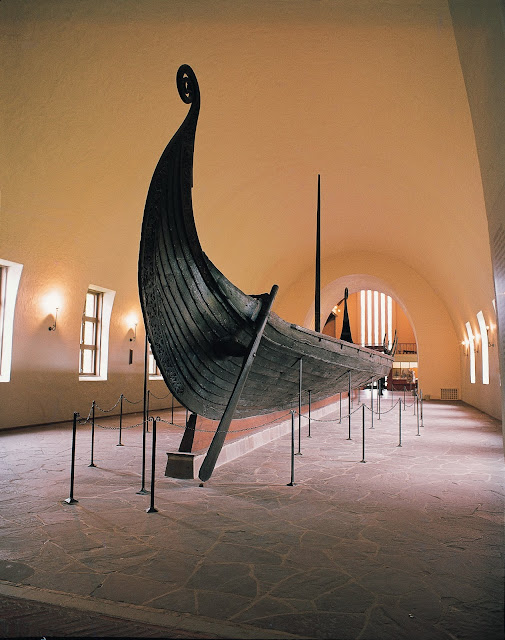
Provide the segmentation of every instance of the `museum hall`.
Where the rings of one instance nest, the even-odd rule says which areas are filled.
[[[0,0],[0,446],[0,636],[4,638],[115,637],[378,640],[502,640],[504,611],[505,259],[505,4],[500,0]]]

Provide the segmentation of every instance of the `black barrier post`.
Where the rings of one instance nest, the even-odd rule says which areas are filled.
[[[149,346],[148,341],[147,328],[145,328],[144,360],[144,366],[143,389],[143,412],[144,426],[148,433],[148,421],[149,391],[147,388],[148,384],[149,372]]]
[[[291,414],[291,479],[287,486],[295,486],[294,477],[294,452],[295,446],[294,442],[295,438],[294,431],[295,430],[294,423],[294,412],[292,409]]]
[[[146,412],[146,418],[147,432],[149,433],[148,427],[149,421],[149,416],[150,396],[150,390],[148,390],[147,393]]]
[[[308,390],[308,435],[307,437],[311,438],[311,390]]]
[[[351,386],[351,372],[349,369],[348,376],[348,429],[348,436],[347,440],[351,440]]]
[[[401,447],[402,447],[401,440],[402,429],[401,422],[402,424],[401,415],[402,410],[401,405],[401,397],[399,400],[399,444],[396,446]]]
[[[405,411],[406,395],[406,388],[404,385],[403,390],[403,401],[404,409]]]
[[[146,460],[146,443],[147,421],[144,414],[143,428],[142,449],[142,466],[141,481],[142,485],[140,490],[135,492],[140,495],[145,495],[149,492],[145,488],[145,482]]]
[[[299,363],[299,387],[298,410],[298,452],[294,455],[303,455],[301,452],[301,421],[302,417],[301,413],[302,399],[302,373],[303,371],[302,366],[303,360],[304,359],[300,358]]]
[[[419,405],[417,408],[417,436],[420,436],[420,432],[419,430],[420,426],[419,419]],[[418,406],[419,404],[419,399],[417,395],[416,396],[416,402]]]
[[[421,427],[424,427],[423,416],[423,401],[424,403],[423,397],[423,393],[421,389],[420,394],[420,401],[421,419]]]
[[[156,446],[156,424],[160,417],[155,417],[157,418],[153,418],[152,435],[152,451],[151,474],[151,490],[150,507],[145,512],[150,513],[158,512],[154,505],[155,485],[155,468]]]
[[[117,445],[115,446],[123,446],[122,442],[121,441],[122,431],[122,427],[123,407],[123,395],[121,392],[120,399],[120,406],[119,427],[119,441]]]
[[[366,462],[365,457],[365,404],[363,404],[362,407],[362,458],[361,462],[364,463]],[[372,414],[373,416],[373,412],[372,410]]]
[[[92,404],[92,412],[91,435],[91,458],[90,462],[89,467],[97,467],[94,463],[94,444],[95,422],[95,401],[93,401]]]
[[[147,331],[146,329],[145,341],[144,364],[143,398],[143,418],[142,441],[142,460],[141,489],[136,493],[140,495],[145,495],[149,492],[145,489],[146,451],[146,437],[148,421],[148,410],[149,392],[147,388],[148,380],[149,363],[148,356],[148,340]]]
[[[371,385],[371,429],[374,429],[374,417],[373,398],[373,394],[374,382],[372,378]]]
[[[75,457],[76,436],[77,420],[79,416],[79,412],[74,412],[73,417],[72,445],[71,462],[70,488],[70,492],[68,498],[63,501],[67,504],[73,504],[78,503],[78,500],[73,497],[74,481]]]

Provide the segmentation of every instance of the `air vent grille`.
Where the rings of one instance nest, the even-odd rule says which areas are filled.
[[[441,391],[441,399],[444,400],[457,400],[458,398],[458,389],[456,388],[442,388]]]

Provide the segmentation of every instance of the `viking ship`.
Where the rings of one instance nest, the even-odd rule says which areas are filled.
[[[220,422],[199,474],[202,481],[210,477],[232,419],[261,415],[297,406],[299,400],[300,376],[303,367],[303,391],[310,391],[314,402],[383,377],[391,370],[392,356],[286,322],[270,310],[278,287],[274,285],[269,293],[247,295],[234,285],[215,267],[202,250],[195,225],[192,204],[194,142],[200,106],[200,92],[195,74],[189,65],[182,65],[177,72],[176,83],[182,102],[191,105],[184,121],[166,147],[155,169],[147,196],[141,234],[138,277],[141,304],[146,330],[153,354],[167,386],[175,398],[192,413]]]

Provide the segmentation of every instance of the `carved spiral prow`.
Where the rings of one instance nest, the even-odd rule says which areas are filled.
[[[176,78],[177,88],[182,101],[186,104],[190,104],[199,101],[200,95],[198,82],[195,73],[189,65],[185,64],[179,67]]]

